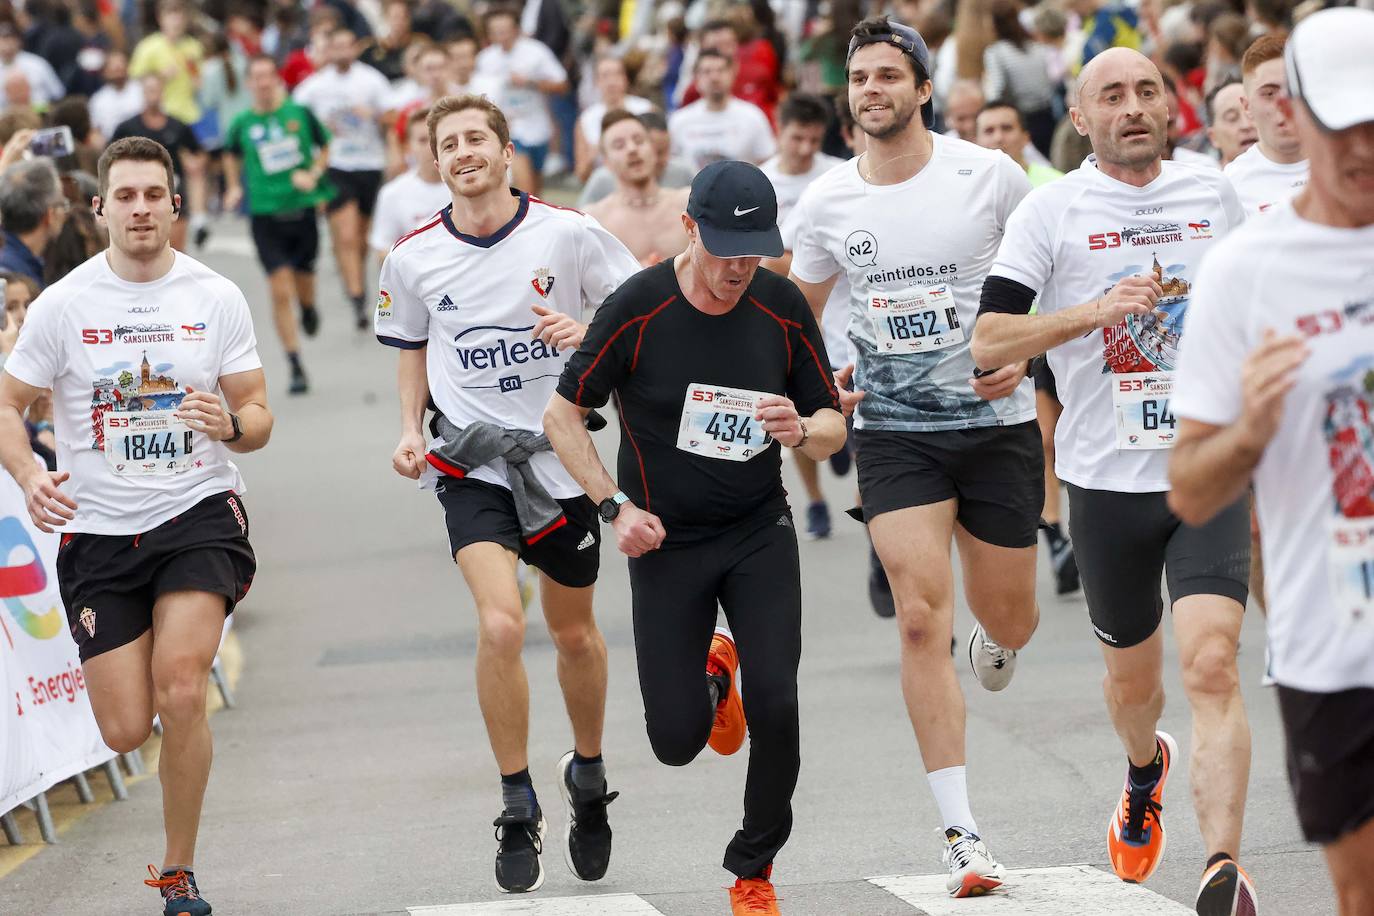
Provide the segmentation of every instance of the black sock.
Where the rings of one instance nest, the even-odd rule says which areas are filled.
[[[350,297],[355,309],[361,311],[365,308],[365,295],[360,293],[361,294],[354,295]]]
[[[1129,764],[1129,778],[1132,784],[1138,787],[1154,786],[1163,775],[1163,746],[1156,740],[1156,754],[1153,760],[1148,766],[1138,767],[1132,763]]]
[[[713,709],[717,707],[722,699],[728,694],[730,682],[728,675],[724,674],[707,674],[708,688],[711,698],[711,704]]]
[[[315,305],[313,303],[309,303],[301,302],[300,307],[302,311],[311,311],[315,309]]]
[[[287,354],[291,369],[295,372],[303,371],[298,352],[288,352]]]
[[[1206,865],[1206,869],[1209,869],[1218,863],[1223,861],[1230,860],[1234,861],[1234,857],[1226,852],[1218,852],[1209,858]]]
[[[517,773],[501,775],[501,783],[504,809],[506,814],[527,819],[533,819],[539,807],[528,768]]]
[[[574,788],[582,792],[605,791],[606,782],[605,775],[605,765],[601,754],[591,757],[585,757],[579,754],[574,750],[573,758],[569,770],[569,780]]]

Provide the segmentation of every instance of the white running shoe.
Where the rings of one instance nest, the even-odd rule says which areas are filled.
[[[975,677],[984,689],[995,692],[1004,689],[1010,682],[1015,671],[1017,651],[1004,648],[992,641],[987,635],[981,624],[976,624],[970,636],[968,647],[969,660]]]
[[[977,835],[955,826],[944,831],[946,846],[943,852],[943,861],[950,871],[946,886],[951,897],[959,898],[981,896],[1000,886],[1005,878],[1005,868],[994,860],[982,839]]]

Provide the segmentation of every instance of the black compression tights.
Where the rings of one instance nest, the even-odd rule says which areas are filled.
[[[772,514],[734,527],[703,542],[654,552],[629,561],[637,660],[649,739],[658,760],[677,767],[691,762],[707,744],[714,717],[704,668],[720,602],[733,633],[740,657],[740,682],[749,732],[749,759],[742,824],[727,848],[723,867],[741,877],[754,877],[770,864],[788,838],[792,824],[791,801],[800,767],[797,676],[801,645],[801,596],[797,541],[790,517],[784,525]]]

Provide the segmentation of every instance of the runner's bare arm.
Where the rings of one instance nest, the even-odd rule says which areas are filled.
[[[426,445],[423,429],[423,417],[429,397],[426,361],[427,357],[427,346],[414,349],[399,349],[397,380],[402,428],[400,441],[393,457],[393,467],[400,475],[418,480],[424,468]]]
[[[236,453],[246,453],[258,450],[265,446],[270,438],[274,420],[268,407],[267,390],[264,372],[260,368],[222,376],[219,380],[220,388],[228,405],[229,411],[238,416],[242,437],[234,442],[225,441],[225,446]],[[231,423],[228,436],[214,436],[223,441],[233,435]]]
[[[1278,336],[1271,329],[1245,362],[1240,381],[1243,394],[1242,415],[1231,425],[1220,426],[1180,417],[1179,437],[1172,451],[1169,472],[1171,488],[1168,499],[1171,510],[1186,523],[1199,526],[1241,497],[1281,421],[1284,398],[1296,382],[1296,371],[1309,354],[1302,338]]]
[[[788,279],[795,284],[802,293],[809,305],[818,323],[821,321],[825,304],[839,276],[838,273],[827,280],[817,283],[808,283],[799,279],[795,274],[789,273]]]
[[[25,492],[28,509],[35,525],[45,532],[51,532],[54,526],[60,526],[75,515],[76,503],[57,487],[70,476],[65,472],[49,473],[36,463],[23,420],[24,412],[44,391],[24,383],[7,373],[0,373],[0,461]]]
[[[1153,277],[1130,276],[1123,279],[1097,299],[1047,314],[1017,314],[982,310],[977,320],[970,346],[975,365],[980,368],[993,369],[1028,360],[1060,345],[1089,333],[1096,329],[1115,326],[1129,314],[1148,314],[1163,291]]]
[[[555,392],[546,409],[543,419],[545,433],[564,467],[593,501],[598,503],[616,493],[619,488],[604,466],[584,421],[590,409],[576,406]]]

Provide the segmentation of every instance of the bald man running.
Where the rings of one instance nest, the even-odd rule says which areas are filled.
[[[1170,404],[1177,354],[1199,263],[1244,217],[1236,192],[1218,171],[1163,159],[1169,117],[1161,74],[1147,58],[1129,49],[1112,49],[1093,58],[1081,75],[1079,106],[1070,110],[1075,129],[1091,139],[1093,154],[1080,170],[1032,191],[1009,219],[997,258],[984,286],[971,350],[978,366],[993,369],[1046,352],[1065,408],[1056,435],[1056,473],[1068,485],[1072,534],[1089,611],[1107,666],[1104,692],[1110,716],[1129,759],[1125,785],[1108,828],[1108,846],[1113,869],[1124,881],[1143,882],[1157,870],[1166,847],[1162,816],[1164,788],[1179,747],[1171,736],[1156,729],[1164,704],[1161,574],[1166,575],[1184,685],[1193,716],[1191,772],[1194,804],[1208,856],[1196,904],[1200,916],[1256,914],[1254,888],[1237,863],[1250,762],[1250,734],[1239,690],[1236,656],[1247,591],[1249,560],[1248,496],[1240,498],[1199,528],[1186,525],[1169,510],[1167,463],[1177,428]],[[1028,314],[1038,293],[1039,314]]]

